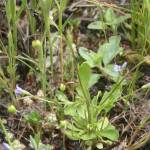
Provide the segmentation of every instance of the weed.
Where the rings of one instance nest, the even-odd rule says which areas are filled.
[[[150,13],[149,8],[150,4],[149,0],[143,0],[140,5],[136,0],[132,0],[131,2],[132,18],[132,30],[131,28],[132,34],[132,40],[131,40],[133,48],[137,48],[138,49],[140,54],[143,56],[147,55],[149,51],[149,45],[150,25]]]
[[[105,16],[100,18],[104,18],[104,19],[100,21],[96,21],[89,24],[88,27],[89,29],[93,29],[102,30],[104,31],[110,27],[111,30],[113,31],[114,35],[117,35],[117,31],[118,27],[120,24],[125,22],[130,16],[129,14],[128,14],[124,16],[118,16],[120,17],[116,16],[116,15],[113,10],[112,8],[108,8],[103,15],[103,16]]]
[[[102,146],[103,144],[104,143],[111,143],[111,141],[115,141],[117,140],[119,135],[117,130],[115,128],[109,121],[107,117],[102,115],[109,112],[121,95],[121,83],[114,91],[113,89],[109,92],[104,93],[100,102],[98,101],[100,96],[100,92],[98,92],[97,96],[91,97],[89,92],[89,88],[98,80],[98,76],[96,74],[92,74],[91,71],[90,66],[86,63],[84,63],[79,66],[78,70],[78,74],[80,86],[76,88],[77,94],[74,102],[70,102],[67,98],[63,96],[63,94],[59,92],[57,96],[59,101],[61,101],[64,105],[64,114],[71,117],[71,119],[69,120],[62,120],[60,123],[61,128],[62,128],[64,133],[70,138],[74,140],[82,140],[90,146],[92,146],[95,142],[96,144],[101,143]],[[107,97],[111,94],[109,98]],[[106,138],[107,140],[104,139]]]
[[[97,67],[103,75],[117,82],[121,76],[121,73],[126,65],[127,64],[125,64],[121,66],[115,64],[111,64],[111,63],[113,59],[117,54],[121,54],[123,53],[123,49],[119,46],[120,41],[120,37],[118,36],[114,36],[109,38],[109,41],[110,42],[102,44],[98,50],[98,52],[96,53],[92,51],[90,51],[85,48],[81,47],[79,50],[80,55],[84,58],[91,68]]]
[[[8,71],[10,75],[10,77],[12,84],[12,89],[14,89],[16,84],[16,63],[17,47],[17,22],[16,5],[16,1],[14,0],[10,1],[7,1],[6,4],[6,14],[8,22],[9,29],[8,36],[8,52],[9,64]]]

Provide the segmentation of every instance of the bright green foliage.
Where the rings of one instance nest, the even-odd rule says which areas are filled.
[[[113,36],[109,38],[109,42],[102,45],[99,50],[98,52],[101,57],[104,64],[104,66],[108,65],[116,55],[122,52],[122,48],[119,46],[120,42],[120,40],[121,40],[119,36]]]
[[[111,28],[115,33],[117,30],[118,26],[130,17],[128,14],[124,16],[117,16],[114,12],[112,8],[108,8],[105,12],[104,17],[104,21],[96,21],[89,24],[88,27],[90,29],[104,30],[108,28],[108,27],[112,27]]]
[[[76,47],[82,44],[81,36],[80,32],[82,28],[78,27],[86,20],[86,11],[83,11],[83,18],[79,16],[83,6],[77,3],[70,4],[70,1],[66,0],[31,0],[28,4],[28,0],[22,0],[21,6],[17,9],[16,4],[16,0],[6,0],[5,9],[8,26],[7,39],[6,43],[0,40],[2,46],[4,50],[2,50],[2,57],[4,52],[8,58],[8,65],[6,65],[8,73],[3,70],[3,66],[0,65],[0,91],[2,89],[5,97],[7,91],[12,99],[23,100],[27,97],[45,102],[46,106],[44,111],[48,117],[46,123],[50,126],[60,127],[61,131],[70,139],[82,141],[88,145],[102,149],[105,144],[112,144],[113,141],[117,141],[119,137],[119,133],[109,120],[109,113],[116,103],[121,98],[123,82],[128,75],[132,77],[132,70],[123,77],[123,65],[116,65],[114,59],[123,53],[123,48],[120,46],[121,36],[115,36],[109,37],[108,41],[100,45],[96,53],[83,47],[79,47],[79,54],[85,61],[79,66]],[[128,26],[128,30],[132,29],[132,41],[135,49],[136,48],[142,49],[141,57],[141,61],[145,59],[144,55],[148,54],[150,33],[150,0],[144,0],[138,5],[140,3],[135,0],[133,0],[132,11],[132,27]],[[120,15],[115,12],[118,8],[106,8],[101,11],[101,19],[93,22],[88,25],[88,29],[101,30],[104,32],[105,39],[107,39],[107,29],[113,31],[113,34],[118,35],[117,33],[118,27],[128,19],[131,15]],[[35,84],[38,80],[42,85],[36,87],[33,92],[42,88],[42,94],[37,93],[37,95],[35,96],[24,90],[16,86],[16,82],[21,83],[16,73],[16,69],[18,69],[18,73],[20,68],[16,68],[18,64],[18,60],[31,69],[32,75],[28,72],[27,79],[25,85],[27,87],[29,82]],[[102,76],[114,81],[115,83],[109,91],[100,92],[99,90],[94,97],[90,92],[94,84],[101,81]],[[38,112],[33,110],[24,116],[26,122],[33,126],[35,130],[44,131],[41,127],[42,120],[41,116]],[[40,132],[34,136],[30,136],[30,147],[36,150],[49,150],[54,149],[49,145],[42,144]],[[8,136],[7,131],[4,126],[2,120],[0,120],[0,127],[2,130],[9,145],[18,150],[24,148],[18,148],[19,144],[15,139],[14,143]],[[10,113],[16,113],[15,102],[14,105],[10,105],[7,110]],[[139,88],[144,90],[150,88],[150,83],[148,83]],[[127,96],[134,96],[137,92],[129,89],[126,93],[132,91]],[[32,58],[31,45],[31,40],[33,40],[32,47],[35,54],[34,58]],[[83,36],[83,45],[85,44],[84,40],[89,38],[93,39],[93,37]],[[37,70],[40,72],[40,79],[37,74],[32,73]],[[60,85],[59,88],[55,96],[56,85]],[[51,65],[47,65],[47,58],[50,57],[49,64]],[[56,73],[62,73],[58,77],[58,82]],[[95,14],[99,11],[96,9],[93,14],[97,17]],[[53,112],[47,115],[48,110]],[[27,50],[23,55],[22,50]],[[58,58],[60,62],[59,66],[57,62]],[[21,92],[17,95],[17,89]],[[79,83],[75,82],[78,77]],[[68,73],[71,77],[67,75],[67,69],[69,73]],[[56,60],[54,59],[55,55],[57,55]],[[92,70],[99,73],[93,73]],[[127,29],[120,28],[124,31]],[[91,7],[90,3],[86,3]],[[98,5],[102,8],[102,4]],[[93,42],[91,46],[95,46]],[[67,4],[71,5],[68,8]],[[21,40],[18,35],[21,35]],[[19,54],[17,50],[21,51]],[[65,141],[63,145],[65,148]],[[137,68],[138,65],[133,68]],[[55,110],[57,111],[55,116]],[[137,58],[136,55],[132,54]],[[125,95],[122,99],[124,100]]]
[[[94,52],[82,47],[80,47],[79,52],[80,56],[86,60],[85,62],[92,68],[95,67],[99,68],[99,69],[104,76],[110,76],[108,77],[115,81],[119,81],[118,80],[121,76],[121,72],[114,69],[115,67],[115,65],[111,63],[114,58],[119,54],[122,54],[123,50],[119,45],[120,43],[120,37],[118,36],[114,36],[110,37],[108,42],[100,46],[97,53]]]
[[[110,91],[111,92],[106,92],[108,91],[104,92],[104,93],[99,105],[99,110],[98,108],[99,112],[100,112],[104,110],[107,112],[109,112],[110,111],[113,106],[114,108],[114,104],[118,101],[119,97],[121,97],[121,92],[122,90],[121,85],[118,85],[116,88],[117,83],[116,85],[114,85]]]
[[[146,56],[150,51],[150,37],[149,39],[150,31],[150,1],[148,0],[144,0],[139,3],[137,0],[131,0],[132,17],[131,32],[131,40],[133,48],[135,49],[135,48],[139,50],[140,54],[143,54],[141,55]]]
[[[25,116],[25,120],[29,123],[33,125],[38,125],[40,122],[41,120],[41,116],[37,113],[39,112],[33,111],[31,112],[26,115]]]
[[[9,62],[8,71],[10,75],[11,81],[11,85],[12,89],[15,88],[16,80],[16,70],[15,65],[16,61],[17,49],[17,22],[16,5],[16,1],[14,0],[10,0],[12,1],[7,0],[6,5],[6,15],[7,17],[9,30],[8,35],[8,49],[7,53],[9,57]]]
[[[71,117],[71,120],[62,120],[60,125],[63,129],[65,134],[70,138],[74,140],[95,141],[100,142],[116,141],[118,139],[119,135],[118,131],[116,129],[109,121],[107,117],[102,115],[102,112],[108,113],[115,103],[119,98],[121,95],[121,85],[118,85],[118,86],[115,91],[113,88],[110,92],[105,92],[100,102],[99,103],[99,99],[101,92],[98,92],[98,94],[92,98],[91,97],[89,92],[89,88],[93,85],[90,84],[90,80],[93,79],[94,83],[95,82],[99,79],[94,77],[89,66],[87,63],[84,63],[79,66],[78,71],[78,76],[80,81],[80,85],[77,89],[77,94],[74,102],[69,101],[66,96],[59,92],[57,96],[62,105],[63,102],[64,108],[64,114]],[[108,139],[105,141],[105,139],[104,138]]]
[[[31,148],[33,148],[35,150],[51,150],[52,149],[50,145],[46,145],[41,143],[40,136],[40,134],[35,134],[35,136],[34,137],[30,136],[30,144]]]
[[[96,21],[91,23],[88,25],[89,30],[90,29],[102,30],[106,29],[107,26],[106,25],[103,21]]]

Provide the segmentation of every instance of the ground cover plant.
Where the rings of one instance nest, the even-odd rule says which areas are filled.
[[[83,0],[79,1],[75,0],[0,0],[0,106],[0,149],[5,150],[95,150],[99,149],[110,150],[150,150],[150,21],[150,0],[144,0],[139,1],[133,0],[102,0]]]

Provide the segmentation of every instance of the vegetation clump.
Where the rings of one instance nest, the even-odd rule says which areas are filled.
[[[73,0],[1,0],[0,5],[0,109],[0,149],[11,150],[70,150],[95,150],[99,149],[118,150],[141,150],[150,149],[150,0],[145,0],[138,1],[134,0],[129,1],[127,0],[116,1],[106,0],[101,1],[95,0],[85,0],[81,1]]]

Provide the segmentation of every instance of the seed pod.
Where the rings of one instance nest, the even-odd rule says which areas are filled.
[[[9,107],[8,105],[7,111],[10,113],[16,113],[17,111],[14,105],[10,105]]]

